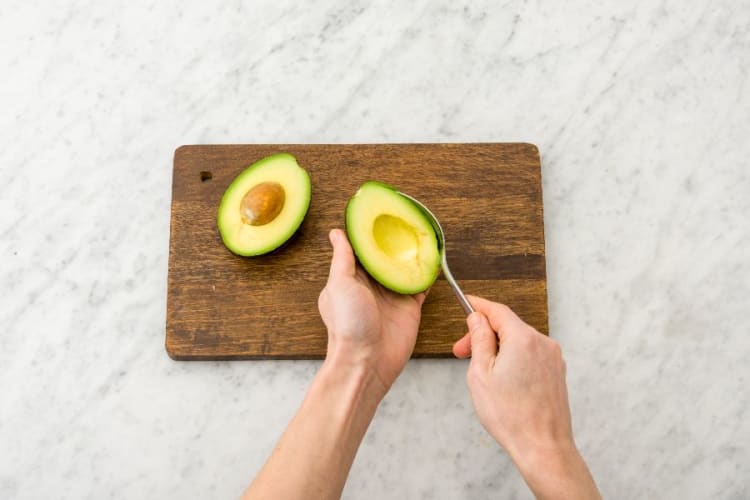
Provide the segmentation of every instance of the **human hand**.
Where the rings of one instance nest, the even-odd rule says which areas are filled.
[[[466,376],[475,410],[482,425],[509,454],[538,498],[600,498],[592,478],[574,443],[565,377],[566,366],[557,342],[541,334],[523,321],[507,306],[476,297],[468,297],[476,311],[466,319],[470,332],[453,346],[454,355],[461,358],[473,356]]]
[[[506,306],[477,297],[469,297],[477,312],[466,318],[470,333],[454,345],[454,355],[462,358],[472,354],[467,380],[478,417],[483,426],[512,456],[530,447],[571,447],[573,440],[565,379],[565,366],[558,343],[529,326]]]
[[[388,291],[375,282],[356,264],[353,252],[345,234],[340,230],[333,230],[329,236],[334,249],[328,281],[319,297],[319,311],[328,331],[328,349],[326,359],[313,381],[305,399],[263,467],[244,494],[246,499],[286,498],[291,499],[323,498],[328,499],[340,498],[350,468],[360,444],[381,400],[405,365],[413,350],[425,295],[405,296]]]
[[[417,335],[425,293],[408,296],[389,291],[373,280],[361,267],[357,266],[352,249],[344,232],[340,230],[332,230],[329,236],[334,251],[328,281],[318,300],[319,311],[328,331],[328,342],[327,361],[366,368],[375,376],[382,386],[384,395],[402,370],[412,353]]]

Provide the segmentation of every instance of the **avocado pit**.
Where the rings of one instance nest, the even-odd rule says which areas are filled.
[[[256,185],[249,190],[244,196],[241,202],[240,207],[241,216],[244,223],[254,226],[263,226],[273,221],[279,214],[284,207],[285,199],[285,192],[283,187],[279,183],[266,181]]]

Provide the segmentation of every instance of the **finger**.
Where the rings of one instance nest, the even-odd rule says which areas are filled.
[[[457,358],[462,359],[467,358],[471,356],[471,337],[470,333],[466,333],[462,338],[455,342],[452,349],[453,353]]]
[[[476,311],[483,313],[494,331],[502,333],[506,331],[509,324],[520,323],[524,323],[509,307],[504,304],[490,301],[480,297],[469,295],[467,297]]]
[[[475,312],[470,315],[467,319],[467,323],[470,331],[471,345],[472,363],[478,363],[485,368],[489,368],[497,354],[498,340],[495,332],[491,327],[485,315],[481,313]]]
[[[344,232],[339,229],[334,229],[329,234],[329,238],[333,248],[333,255],[331,263],[329,278],[348,276],[353,277],[356,271],[356,263],[352,249]]]

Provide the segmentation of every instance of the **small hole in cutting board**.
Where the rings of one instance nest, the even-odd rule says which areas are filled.
[[[200,174],[200,178],[202,182],[205,182],[212,179],[212,173],[209,171],[201,171]]]

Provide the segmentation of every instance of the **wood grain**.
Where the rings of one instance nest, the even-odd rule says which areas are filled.
[[[166,348],[171,358],[185,360],[281,358],[288,359],[313,359],[325,356],[326,332],[317,312],[317,297],[325,282],[332,253],[326,236],[330,228],[344,227],[344,208],[348,199],[366,179],[387,182],[424,202],[438,217],[446,232],[449,263],[465,292],[508,304],[533,326],[547,334],[548,327],[543,216],[539,153],[531,144],[477,143],[471,144],[274,145],[232,145],[182,146],[175,151],[174,161],[166,329]],[[216,227],[216,211],[222,194],[234,177],[251,163],[271,153],[289,151],[310,174],[313,188],[310,210],[298,233],[283,247],[269,255],[251,258],[236,257],[223,246]],[[414,356],[450,357],[452,345],[465,331],[464,314],[446,283],[441,277],[432,289],[425,304]]]

